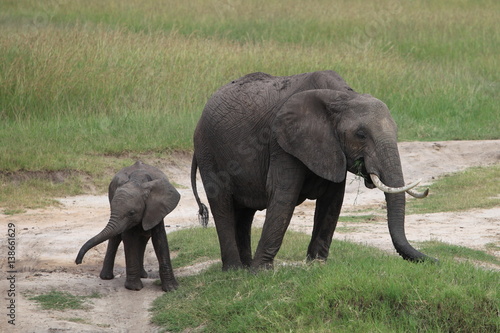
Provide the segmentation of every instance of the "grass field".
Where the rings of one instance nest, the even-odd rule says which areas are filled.
[[[499,73],[500,35],[498,25],[500,3],[493,1],[440,1],[432,3],[405,1],[340,2],[314,1],[305,6],[291,1],[199,1],[180,3],[173,1],[21,1],[2,1],[0,11],[0,168],[5,171],[28,170],[78,170],[92,173],[102,166],[94,161],[104,155],[119,155],[125,152],[163,152],[169,149],[191,149],[193,129],[207,99],[218,87],[233,79],[254,71],[285,75],[327,69],[337,70],[355,90],[374,95],[388,104],[399,126],[401,140],[494,139],[500,138]]]
[[[20,0],[0,2],[0,157],[1,199],[10,198],[17,202],[34,202],[40,195],[29,196],[34,183],[44,187],[48,197],[65,192],[76,194],[84,191],[82,179],[91,180],[99,191],[104,191],[111,174],[140,154],[168,155],[169,150],[192,150],[192,133],[206,101],[216,89],[229,81],[251,72],[264,71],[278,76],[327,69],[337,70],[356,91],[372,94],[387,103],[398,125],[400,140],[500,139],[499,78],[500,30],[498,26],[500,4],[495,1],[439,1],[428,3],[413,1],[312,1],[305,5],[290,1],[199,0],[182,3],[175,1],[77,1],[59,0],[37,1]],[[50,180],[55,171],[70,175],[64,184],[53,184]],[[12,182],[12,171],[29,182]],[[18,199],[11,193],[26,193],[27,197]],[[34,180],[32,174],[46,176]]]
[[[288,232],[277,258],[277,270],[252,274],[247,271],[220,272],[220,264],[214,264],[209,270],[198,275],[179,279],[182,288],[173,293],[166,293],[155,301],[153,308],[153,321],[170,332],[198,331],[203,332],[446,332],[493,332],[498,330],[500,323],[498,312],[500,304],[498,278],[498,272],[477,269],[469,260],[472,256],[476,262],[492,262],[498,265],[498,259],[471,252],[472,250],[440,243],[428,244],[425,248],[426,253],[440,256],[441,264],[414,264],[369,247],[336,240],[332,244],[330,257],[327,263],[304,264],[303,259],[306,252],[309,236],[302,233]],[[179,255],[172,263],[181,266],[219,256],[215,228],[204,229],[198,228],[169,234],[169,242],[180,245],[174,249]],[[259,239],[259,230],[254,230],[253,238]],[[462,258],[462,263],[456,263],[455,258]]]

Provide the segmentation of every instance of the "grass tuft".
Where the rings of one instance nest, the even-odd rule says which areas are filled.
[[[500,259],[483,251],[471,249],[463,246],[459,246],[442,242],[436,241],[427,241],[425,242],[421,242],[420,245],[421,250],[427,254],[431,255],[438,255],[441,257],[445,257],[451,260],[456,259],[462,260],[463,259],[473,263],[475,262],[488,263],[498,266],[497,269],[500,269]],[[495,244],[491,244],[490,247],[492,249],[496,249],[492,246]]]
[[[30,297],[29,299],[35,301],[39,303],[42,309],[47,310],[54,310],[63,311],[69,309],[85,309],[86,307],[85,302],[90,298],[98,298],[101,296],[97,293],[94,293],[88,296],[75,296],[70,293],[53,290],[48,293]]]

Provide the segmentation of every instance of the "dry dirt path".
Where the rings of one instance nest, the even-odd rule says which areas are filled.
[[[79,196],[60,199],[61,207],[33,210],[14,216],[0,215],[0,224],[2,229],[0,265],[2,276],[0,285],[1,301],[0,332],[155,332],[156,328],[149,323],[149,308],[152,301],[162,293],[158,286],[153,285],[154,279],[144,279],[144,289],[139,292],[124,289],[124,258],[121,248],[117,259],[117,278],[109,281],[99,280],[98,275],[105,248],[105,243],[88,252],[82,265],[76,266],[73,261],[81,245],[88,239],[102,229],[108,219],[109,207],[106,196]],[[444,142],[430,142],[400,143],[400,150],[405,176],[408,182],[422,178],[424,183],[430,183],[441,175],[458,171],[471,166],[500,164],[500,141],[448,141]],[[459,212],[407,216],[407,236],[410,242],[430,240],[437,240],[484,250],[486,244],[493,243],[500,247],[500,206],[492,209]],[[178,207],[166,218],[167,231],[197,226],[197,210],[189,182],[190,156],[182,155],[172,161],[152,160],[147,162],[155,164],[164,170],[172,181],[183,186],[180,190],[182,198]],[[394,253],[385,221],[365,223],[340,223],[335,238],[368,244]],[[97,291],[102,297],[91,301],[89,310],[51,311],[41,310],[37,304],[27,298],[26,294],[41,294],[52,290],[65,291],[80,295],[89,295]],[[348,182],[343,214],[354,214],[369,207],[383,215],[384,195],[376,190],[369,190],[353,177]],[[6,278],[8,269],[6,257],[7,241],[7,227],[10,222],[16,226],[15,298],[16,310],[16,327],[8,324],[6,315],[7,295],[10,285]],[[314,202],[306,201],[296,209],[290,228],[294,230],[311,233]],[[152,246],[148,245],[145,263],[147,270],[155,271],[157,266]],[[199,266],[188,269],[176,270],[176,274],[195,274],[205,267]],[[255,222],[256,227],[262,224],[264,213],[258,212]],[[74,322],[71,318],[80,318],[84,321]],[[203,198],[202,186],[199,182],[200,193]]]

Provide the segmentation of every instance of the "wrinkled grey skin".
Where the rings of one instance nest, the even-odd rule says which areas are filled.
[[[141,277],[147,277],[143,264],[144,254],[147,242],[151,238],[159,264],[159,268],[162,290],[167,291],[175,290],[178,286],[171,264],[167,239],[163,218],[177,206],[180,196],[176,189],[170,184],[165,174],[158,169],[138,161],[133,165],[122,169],[114,177],[109,186],[109,198],[111,210],[111,214],[108,224],[100,233],[85,243],[80,250],[76,259],[76,264],[80,264],[86,252],[93,247],[109,239],[103,266],[100,275],[101,279],[112,279],[115,256],[119,244],[123,239],[126,262],[126,277],[125,288],[132,290],[139,290],[143,288]]]
[[[312,236],[307,253],[308,260],[326,260],[343,201],[347,171],[363,175],[367,187],[374,188],[368,173],[376,174],[387,186],[398,187],[405,185],[397,145],[397,128],[385,104],[372,96],[359,94],[352,90],[338,74],[332,71],[322,71],[285,77],[276,77],[263,73],[249,74],[222,87],[207,102],[194,134],[194,153],[192,169],[192,183],[201,213],[206,209],[197,196],[194,178],[198,167],[214,218],[219,239],[224,270],[249,266],[253,269],[270,268],[281,244],[295,207],[306,199],[317,199]],[[389,232],[397,252],[406,260],[419,261],[427,257],[412,247],[407,241],[404,229],[405,207],[405,193],[386,194]],[[250,230],[255,211],[267,209],[262,235],[252,260]]]

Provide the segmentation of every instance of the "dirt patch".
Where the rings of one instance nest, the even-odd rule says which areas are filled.
[[[107,195],[60,198],[61,207],[33,210],[14,216],[0,215],[3,236],[0,245],[5,254],[7,247],[7,230],[9,223],[15,224],[16,233],[15,292],[16,316],[15,327],[8,324],[5,314],[0,321],[0,332],[156,332],[156,328],[149,323],[149,309],[153,300],[162,294],[161,288],[154,284],[154,278],[143,280],[145,288],[138,293],[124,289],[124,262],[123,249],[119,249],[115,272],[117,278],[107,281],[100,280],[98,276],[106,245],[102,244],[88,252],[82,265],[76,266],[74,260],[79,249],[84,242],[102,229],[108,219],[109,207]],[[408,182],[421,178],[428,184],[444,174],[459,171],[471,166],[500,164],[500,141],[451,141],[447,142],[425,142],[401,143],[399,147],[406,178]],[[437,240],[481,250],[489,249],[488,244],[500,245],[500,206],[493,209],[407,216],[406,233],[410,242]],[[160,167],[179,188],[182,198],[177,209],[166,218],[167,232],[198,226],[197,209],[189,181],[191,154],[176,152],[173,159],[145,158],[147,162]],[[365,223],[353,222],[339,222],[335,238],[367,244],[394,253],[385,220],[376,218]],[[378,191],[366,189],[361,182],[350,175],[342,215],[369,214],[384,216],[384,195]],[[52,290],[65,291],[78,295],[90,295],[95,292],[103,296],[97,299],[90,299],[88,310],[54,311],[41,310],[37,304],[28,299],[27,295],[45,293]],[[312,229],[312,217],[314,213],[314,202],[306,201],[296,209],[290,228],[301,232],[310,233]],[[155,277],[157,264],[152,247],[149,243],[145,260],[146,269]],[[196,274],[209,266],[211,262],[188,268],[176,268],[176,275]],[[8,280],[2,279],[2,308],[7,309]],[[1,272],[10,271],[4,254],[0,260]],[[254,225],[262,225],[265,212],[258,212]],[[201,182],[197,182],[200,193],[206,203]],[[494,255],[500,256],[498,251],[488,250]],[[209,225],[213,226],[213,218]]]

